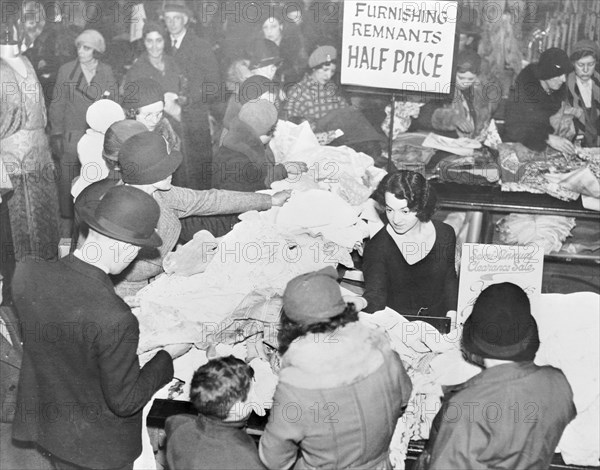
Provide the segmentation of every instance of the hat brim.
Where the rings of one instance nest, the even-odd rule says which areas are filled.
[[[173,5],[175,6],[171,6],[164,8],[163,7],[162,13],[175,12],[184,14],[191,18],[193,17],[193,13],[189,8],[177,5]]]
[[[97,201],[91,201],[84,205],[79,207],[78,214],[81,220],[94,230],[110,238],[142,247],[158,247],[162,245],[162,240],[155,229],[149,238],[140,237],[121,229],[120,231],[108,223],[97,220],[95,216],[95,212],[101,200]]]
[[[121,177],[124,182],[128,184],[138,185],[141,184],[151,184],[156,183],[165,179],[173,174],[181,164],[183,160],[183,156],[181,152],[173,150],[168,156],[152,167],[147,172],[149,176],[143,176],[136,178],[129,178],[128,172],[127,168],[121,168]]]
[[[464,323],[462,333],[462,344],[464,349],[469,352],[484,358],[518,361],[533,360],[540,346],[539,335],[536,327],[534,323],[530,323],[527,332],[519,342],[511,345],[498,345],[484,340],[474,335],[475,326],[470,316]]]
[[[267,58],[260,61],[256,63],[250,63],[248,67],[250,70],[254,70],[260,68],[272,65],[280,66],[283,61],[281,58],[273,57],[271,58]]]

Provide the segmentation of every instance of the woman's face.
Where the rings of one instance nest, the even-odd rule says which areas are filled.
[[[596,64],[596,60],[593,55],[587,55],[574,62],[573,62],[575,73],[580,80],[586,81],[590,79],[593,75],[595,68]]]
[[[79,61],[83,63],[86,63],[94,59],[93,54],[94,49],[91,47],[82,43],[81,43],[77,45],[77,52]]]
[[[152,31],[147,34],[144,39],[144,44],[147,52],[150,57],[155,58],[160,58],[163,53],[165,45],[164,39],[160,33],[156,31]]]
[[[386,214],[390,225],[395,232],[400,235],[403,235],[407,233],[415,227],[419,221],[417,217],[416,212],[408,208],[408,201],[405,199],[399,199],[391,193],[385,192]]]
[[[144,106],[140,107],[136,115],[136,120],[144,124],[149,131],[154,131],[163,116],[164,105],[165,104],[161,101]]]
[[[550,90],[555,91],[559,90],[566,80],[566,75],[565,74],[545,80],[545,82]]]
[[[277,19],[273,18],[268,18],[264,23],[262,27],[264,37],[267,39],[272,41],[278,45],[281,41],[282,37],[282,31],[283,27],[281,23]]]
[[[477,78],[477,75],[471,72],[456,72],[456,86],[461,90],[465,90],[471,87],[475,82]]]
[[[331,63],[333,64],[325,65],[313,71],[312,76],[315,81],[320,84],[323,85],[327,84],[332,78],[335,73],[336,69],[336,64]]]

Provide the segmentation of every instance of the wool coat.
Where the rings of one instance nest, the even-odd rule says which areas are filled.
[[[165,425],[165,431],[167,438],[167,457],[168,467],[173,470],[183,469],[264,470],[264,466],[259,459],[256,445],[253,440],[244,430],[247,421],[225,422],[217,418],[200,415],[195,416],[191,415],[177,415],[167,418]]]
[[[584,111],[582,118],[575,120],[575,125],[579,132],[583,133],[584,137],[584,145],[587,147],[600,147],[600,73],[594,72],[591,79],[592,87],[592,93],[591,106],[587,108],[584,102],[577,81],[575,73],[573,71],[567,78],[567,95],[569,104]]]
[[[550,122],[550,117],[558,112],[566,96],[564,85],[558,90],[549,94],[544,90],[535,74],[536,64],[530,64],[523,69],[517,77],[506,104],[505,121],[505,132],[503,138],[504,142],[518,142],[535,151],[542,151],[546,149],[548,137],[555,132]]]
[[[555,449],[566,426],[576,415],[572,390],[562,371],[550,366],[538,366],[531,362],[513,362],[488,368],[468,381],[447,390],[443,405],[434,422],[434,431],[439,424],[438,432],[432,431],[432,446],[429,470],[470,469],[536,470],[549,468]]]
[[[251,192],[270,188],[271,182],[287,178],[287,173],[283,165],[275,163],[273,155],[264,145],[251,127],[236,117],[232,119],[231,127],[223,139],[223,143],[215,157],[212,179],[214,188]]]
[[[384,333],[355,321],[329,333],[308,334],[294,341],[283,356],[279,379],[269,420],[260,442],[259,453],[263,462],[270,469],[358,468],[365,469],[390,469],[389,446],[396,424],[408,402],[413,386],[397,353],[393,351]]]
[[[172,356],[161,350],[141,368],[138,360],[139,324],[126,303],[115,294],[113,285],[105,272],[69,254],[54,263],[28,259],[18,266],[13,281],[13,299],[22,325],[23,359],[17,397],[17,408],[13,426],[13,437],[19,440],[35,442],[58,458],[83,467],[102,469],[119,468],[134,461],[141,453],[142,410],[154,393],[173,378]]]

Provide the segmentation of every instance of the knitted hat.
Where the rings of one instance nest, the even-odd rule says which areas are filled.
[[[124,90],[125,90],[122,103],[123,108],[128,109],[137,109],[150,104],[156,103],[160,101],[164,101],[164,92],[162,86],[156,81],[148,77],[144,77],[137,80],[126,83]]]
[[[566,53],[566,52],[558,48],[549,48],[542,53],[535,68],[535,75],[540,80],[546,80],[561,76],[561,75],[570,73],[573,69],[573,66]]]
[[[105,133],[108,128],[115,122],[125,119],[125,114],[122,107],[115,102],[109,99],[100,99],[89,106],[86,112],[86,121],[90,128],[102,133]]]
[[[517,285],[506,282],[489,286],[480,294],[475,303],[471,314],[464,325],[462,336],[462,345],[465,350],[473,354],[486,358],[516,361],[528,361],[533,359],[539,347],[539,340],[537,323],[531,314],[529,299],[523,290]]]
[[[132,136],[143,132],[147,132],[147,129],[145,125],[138,121],[129,119],[124,119],[114,123],[105,131],[104,143],[102,152],[102,156],[107,159],[116,162],[118,161],[118,154],[123,143]]]
[[[169,0],[165,2],[165,3],[162,9],[162,13],[172,12],[176,12],[184,14],[189,17],[193,17],[193,13],[184,0]]]
[[[259,75],[255,75],[246,79],[242,84],[240,88],[239,97],[240,104],[243,105],[249,102],[258,100],[263,94],[268,92],[277,94],[278,90],[278,86],[277,82],[270,80],[266,77]]]
[[[162,241],[156,230],[157,225],[160,215],[160,208],[158,204],[150,195],[139,189],[129,186],[120,185],[111,188],[98,200],[94,200],[79,208],[78,214],[84,222],[96,231],[110,238],[139,246],[156,247],[161,245]]]
[[[595,56],[596,60],[600,60],[600,47],[597,42],[587,39],[583,39],[585,40],[578,41],[573,47],[571,51],[571,61],[574,54],[580,52],[589,52],[585,55],[593,54]]]
[[[75,42],[76,46],[83,44],[90,47],[94,49],[100,53],[104,53],[106,49],[105,42],[103,37],[97,30],[89,29],[84,31],[76,38]]]
[[[257,136],[267,135],[269,131],[277,122],[277,110],[273,104],[266,100],[260,98],[260,100],[249,102],[243,105],[238,115],[239,120],[249,125],[255,132]]]
[[[481,63],[481,57],[474,51],[470,49],[465,49],[457,54],[455,63],[457,70],[463,73],[466,72],[470,72],[477,75],[480,71]]]
[[[167,36],[167,32],[163,25],[156,22],[155,22],[149,21],[151,22],[145,22],[143,27],[142,34],[142,38],[145,38],[146,35],[151,32],[157,32],[164,38],[168,37]]]
[[[181,153],[177,151],[173,151],[169,154],[166,141],[161,135],[153,132],[146,131],[135,135],[126,140],[121,147],[118,156],[119,165],[121,169],[121,177],[124,183],[138,185],[153,184],[165,179],[174,173],[181,163],[183,158]]]
[[[334,62],[337,57],[337,53],[336,49],[332,46],[320,46],[313,51],[308,60],[308,64],[310,68],[314,68],[320,65],[327,63]]]
[[[309,325],[325,321],[342,313],[346,309],[346,304],[343,300],[337,278],[337,272],[332,266],[317,271],[301,275],[288,282],[283,295],[283,308],[287,317],[298,324]]]
[[[248,55],[250,60],[249,67],[250,71],[255,69],[265,67],[269,65],[274,65],[278,66],[281,62],[279,47],[272,41],[262,38],[264,39],[258,39],[252,43],[248,51]]]

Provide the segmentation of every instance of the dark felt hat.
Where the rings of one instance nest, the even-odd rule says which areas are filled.
[[[465,49],[457,54],[455,62],[456,67],[462,72],[470,72],[474,74],[478,74],[480,72],[482,59],[476,52],[470,49]]]
[[[160,135],[156,133],[147,131],[135,135],[126,140],[121,147],[118,157],[119,164],[121,171],[121,177],[124,183],[138,185],[153,184],[165,179],[174,173],[181,163],[183,158],[179,151],[174,151],[168,152],[167,144],[164,138]]]
[[[120,185],[111,188],[98,200],[93,200],[79,207],[78,214],[82,220],[92,229],[110,238],[144,247],[156,247],[162,245],[162,240],[156,231],[156,227],[160,216],[160,208],[158,204],[150,195],[139,189],[129,186]]]
[[[338,277],[337,272],[332,266],[317,271],[304,274],[297,277],[288,282],[283,295],[283,308],[287,317],[298,324],[307,325],[323,322],[342,313],[347,306],[342,297],[339,285],[337,281]]]
[[[262,38],[254,41],[251,45],[247,52],[250,60],[249,69],[252,70],[270,65],[279,65],[281,62],[279,47],[272,41]]]
[[[539,347],[539,339],[537,323],[531,313],[529,300],[525,292],[518,286],[508,282],[491,285],[482,291],[475,303],[471,314],[464,324],[462,336],[462,345],[465,350],[473,354],[486,358],[516,361],[532,361]]]
[[[548,80],[565,74],[569,74],[573,70],[573,66],[565,51],[559,48],[549,48],[542,53],[535,68],[535,75],[540,80]]]
[[[160,83],[148,77],[144,77],[137,80],[128,82],[125,85],[121,106],[126,109],[135,109],[164,100],[164,91]]]

